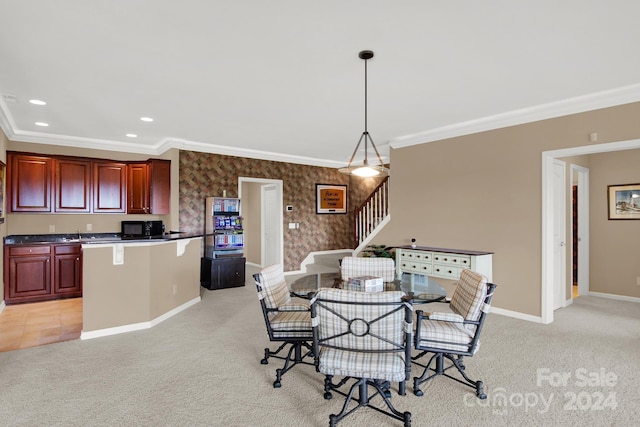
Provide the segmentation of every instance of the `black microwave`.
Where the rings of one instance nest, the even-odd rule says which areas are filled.
[[[159,220],[155,221],[121,221],[121,237],[152,237],[164,235],[164,227],[162,221]]]

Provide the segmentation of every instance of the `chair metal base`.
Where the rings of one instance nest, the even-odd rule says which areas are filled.
[[[313,353],[312,348],[306,341],[289,341],[283,343],[276,351],[272,351],[268,348],[265,348],[265,355],[260,363],[264,365],[268,363],[268,359],[271,357],[277,358],[285,361],[283,368],[276,369],[276,379],[273,384],[273,388],[280,388],[282,376],[297,364],[315,365],[314,364],[303,360],[308,357],[313,358]],[[288,344],[290,347],[287,356],[278,355]],[[303,347],[308,350],[304,355],[302,349]]]
[[[396,410],[389,400],[390,396],[390,383],[386,381],[373,380],[365,378],[357,379],[347,394],[338,389],[352,379],[351,377],[346,377],[336,384],[332,383],[333,375],[325,375],[324,399],[329,399],[333,398],[331,392],[334,391],[346,397],[344,404],[340,413],[329,415],[330,427],[335,427],[337,423],[350,414],[363,406],[367,406],[379,412],[396,419],[403,421],[405,427],[410,427],[412,414],[408,412],[403,413]],[[377,395],[380,395],[390,411],[386,411],[375,406],[370,405],[369,400]],[[368,386],[372,386],[375,390],[373,394],[369,395],[368,390]],[[357,402],[357,406],[349,409],[350,403],[353,401]],[[402,396],[404,393],[404,382],[402,382],[400,388]],[[353,397],[357,388],[359,395],[357,399]]]
[[[466,374],[462,355],[454,355],[447,353],[434,353],[431,357],[426,365],[415,362],[431,351],[424,351],[412,358],[413,363],[419,366],[424,367],[424,371],[420,377],[414,377],[414,395],[421,396],[424,394],[419,387],[421,384],[439,375],[442,375],[475,389],[477,397],[482,400],[487,398],[483,390],[483,382],[471,380]],[[445,372],[454,367],[455,367],[464,379],[464,381],[448,374]],[[453,362],[450,366],[444,367],[444,357]],[[430,367],[435,360],[435,367]],[[434,372],[430,375],[427,375],[431,372]]]

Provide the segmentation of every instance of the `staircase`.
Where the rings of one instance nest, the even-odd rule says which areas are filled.
[[[389,193],[389,177],[386,177],[373,191],[368,197],[354,212],[355,236],[354,234],[356,250],[346,249],[310,253],[302,263],[300,271],[287,273],[287,283],[307,274],[314,273],[336,272],[339,271],[339,260],[346,256],[356,256],[390,220],[388,203]]]
[[[354,238],[356,249],[354,252],[360,252],[372,239],[383,226],[390,220],[389,213],[389,177],[387,176],[373,191],[369,196],[354,212]]]

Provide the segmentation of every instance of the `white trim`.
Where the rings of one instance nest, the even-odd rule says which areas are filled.
[[[628,86],[604,91],[520,109],[442,127],[427,131],[391,139],[390,146],[394,149],[466,135],[553,118],[640,101],[640,83]]]
[[[40,144],[153,155],[159,155],[172,148],[186,150],[298,164],[336,168],[343,167],[345,162],[326,159],[317,159],[304,156],[297,156],[273,152],[220,145],[169,137],[161,140],[154,144],[138,144],[122,141],[97,139],[19,130],[12,117],[4,101],[0,98],[0,126],[9,140],[19,142],[27,142]],[[640,101],[640,83],[628,86],[511,111],[412,134],[392,138],[388,145],[392,148],[399,148],[497,129],[536,121]]]
[[[578,244],[579,248],[578,253],[578,291],[579,295],[584,295],[588,294],[590,285],[589,264],[590,239],[589,230],[589,196],[590,174],[589,169],[579,165],[571,164],[570,167],[572,184],[576,184],[578,187],[578,236],[579,240]],[[572,213],[570,217],[572,231],[574,226]],[[573,182],[573,175],[577,175],[577,182]],[[571,292],[572,297],[573,299],[573,292]],[[573,265],[572,261],[569,265]]]
[[[519,319],[536,323],[544,323],[541,317],[531,315],[500,308],[492,306],[490,310],[490,314],[491,313]]]
[[[201,297],[199,296],[173,309],[150,321],[132,324],[86,332],[82,330],[80,338],[82,340],[97,338],[129,332],[152,328],[154,326],[183,311],[201,301]]]
[[[391,215],[387,214],[385,218],[377,224],[373,231],[363,240],[353,252],[355,256],[360,253],[374,238],[391,220]]]
[[[335,250],[330,250],[322,251],[310,252],[304,260],[302,261],[300,270],[290,271],[283,273],[286,275],[299,274],[303,273],[307,273],[307,265],[315,263],[315,255],[321,255],[338,253],[342,253],[349,254],[349,256],[353,256],[355,252],[351,249],[337,249]]]
[[[590,291],[587,295],[591,296],[610,299],[630,302],[639,303],[640,303],[640,298],[613,294],[603,293]]]
[[[0,303],[0,313],[2,313],[2,312],[6,306],[5,302],[3,299]]]

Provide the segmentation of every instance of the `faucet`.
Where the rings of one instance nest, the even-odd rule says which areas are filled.
[[[81,236],[80,229],[78,229],[77,232],[77,236],[78,240],[81,240]]]

